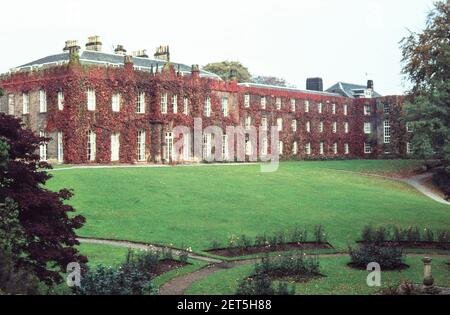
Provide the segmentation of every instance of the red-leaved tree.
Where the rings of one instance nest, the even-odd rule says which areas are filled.
[[[85,221],[84,217],[78,215],[70,217],[68,213],[76,211],[73,207],[64,203],[64,201],[70,199],[72,194],[69,190],[63,189],[58,192],[53,192],[45,188],[45,184],[52,176],[44,170],[52,168],[49,164],[39,161],[38,148],[46,139],[35,136],[31,131],[25,128],[20,121],[12,116],[0,113],[0,138],[8,147],[8,157],[6,163],[0,166],[0,204],[8,198],[13,200],[17,205],[19,213],[19,220],[24,232],[24,239],[16,251],[20,251],[18,265],[33,270],[36,276],[49,285],[61,282],[62,278],[59,272],[65,270],[68,263],[73,262],[86,263],[86,257],[80,255],[75,247],[78,243],[74,230],[81,228]]]

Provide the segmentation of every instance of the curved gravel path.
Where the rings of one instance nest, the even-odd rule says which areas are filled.
[[[422,174],[402,179],[399,180],[408,184],[416,189],[423,194],[432,199],[438,202],[446,205],[450,205],[450,202],[449,202],[445,200],[440,196],[435,193],[423,184],[422,182],[426,179],[430,178],[432,175],[432,173],[426,173]]]

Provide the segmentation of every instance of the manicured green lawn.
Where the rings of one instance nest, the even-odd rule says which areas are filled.
[[[74,188],[75,197],[70,201],[87,220],[85,227],[79,231],[79,235],[126,240],[141,241],[185,247],[191,246],[197,252],[207,249],[213,239],[225,243],[229,236],[244,234],[251,236],[264,232],[271,233],[292,228],[296,225],[311,227],[319,223],[325,227],[330,241],[338,250],[344,250],[358,238],[364,225],[371,223],[378,225],[397,224],[405,227],[412,225],[437,229],[449,229],[450,209],[424,196],[405,184],[391,180],[338,171],[333,169],[374,172],[394,171],[417,166],[418,161],[329,161],[325,162],[283,162],[275,173],[261,173],[259,165],[146,168],[72,169],[53,172],[54,178],[48,183],[48,187],[55,190],[63,187]]]
[[[304,295],[309,294],[313,295],[324,294],[372,294],[381,289],[378,287],[369,287],[366,283],[366,279],[369,273],[368,271],[353,269],[347,266],[349,259],[348,257],[325,257],[327,258],[320,258],[321,273],[327,277],[314,279],[306,283],[295,284],[296,290],[296,294],[300,294]],[[186,294],[193,295],[216,295],[235,294],[239,281],[250,274],[253,269],[253,265],[244,265],[231,269],[227,269],[213,274],[195,283],[187,290]],[[416,283],[421,283],[423,276],[423,264],[420,257],[406,257],[406,263],[411,267],[401,271],[387,271],[381,273],[381,288],[396,285],[402,281],[410,281]],[[436,285],[445,286],[449,286],[449,268],[446,264],[448,259],[434,257],[432,271]]]
[[[80,253],[88,258],[88,265],[93,268],[99,265],[112,266],[117,266],[125,261],[128,250],[127,248],[100,244],[87,244],[85,243],[78,246]]]

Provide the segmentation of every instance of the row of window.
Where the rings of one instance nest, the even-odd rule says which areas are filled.
[[[137,132],[137,155],[138,161],[146,161],[146,156],[145,152],[146,146],[146,132],[143,130]],[[95,161],[96,157],[96,135],[94,131],[89,131],[87,135],[87,161]],[[111,161],[119,161],[120,157],[120,133],[115,132],[111,134]],[[174,140],[172,132],[167,132],[165,136],[165,142],[166,146],[164,152],[164,160],[174,159]],[[208,159],[211,155],[212,134],[203,134],[203,157]],[[57,131],[57,161],[63,163],[63,136],[61,131]],[[190,156],[190,142],[189,137],[184,137],[182,153],[183,159],[188,160]],[[222,157],[225,161],[229,159],[228,148],[228,135],[224,134],[222,140]],[[42,143],[39,148],[40,159],[46,162],[48,154],[48,143]],[[268,151],[268,139],[264,138],[261,145],[261,155],[267,155]],[[247,140],[245,143],[245,151],[246,155],[253,155],[253,150],[251,141]],[[364,153],[368,154],[372,153],[372,148],[370,143],[364,143]],[[304,148],[304,152],[308,155],[312,154],[312,150],[311,143],[307,143]],[[295,140],[292,145],[292,154],[298,155],[298,145]],[[413,149],[409,141],[406,144],[406,153],[411,154]],[[279,154],[283,154],[283,149],[284,145],[283,141],[279,141],[278,146]],[[319,142],[319,154],[324,155],[324,142]],[[338,154],[338,143],[332,143],[333,154]],[[350,151],[348,143],[344,143],[344,154],[348,155]],[[40,137],[47,137],[47,133],[40,131]]]
[[[248,130],[251,128],[252,124],[252,117],[248,116],[245,119],[245,129]],[[267,118],[262,116],[261,121],[261,129],[263,130],[267,130],[268,128]],[[282,131],[283,129],[283,118],[277,118],[277,125],[278,131]],[[297,120],[293,119],[291,122],[291,128],[293,132],[297,132],[297,124],[298,126]],[[337,133],[338,126],[337,122],[333,122],[332,125],[332,131],[333,133]],[[307,121],[305,125],[305,129],[307,132],[311,132],[311,122]],[[348,122],[344,122],[344,132],[347,133],[349,132],[349,126]],[[324,130],[324,122],[319,122],[319,132],[323,132]]]
[[[293,113],[297,110],[297,100],[295,99],[290,99],[290,108]],[[244,97],[244,107],[248,108],[249,106],[250,108],[250,94],[245,94]],[[265,96],[261,96],[260,99],[260,103],[261,109],[266,109],[267,101]],[[275,106],[277,110],[281,110],[282,104],[282,99],[278,96],[275,101]],[[309,112],[310,108],[310,103],[307,99],[304,102],[304,110],[305,112]],[[322,113],[323,111],[323,106],[322,102],[317,104],[317,109],[318,113]],[[348,115],[348,105],[344,104],[343,107],[343,111],[344,115]],[[336,104],[332,103],[334,104],[331,104],[331,110],[332,114],[336,114]]]
[[[371,114],[371,106],[367,104],[363,106],[365,107],[364,108],[363,112],[365,116],[370,116]],[[386,104],[383,104],[383,110],[384,114],[389,114],[390,110],[390,105],[388,103],[384,103]]]

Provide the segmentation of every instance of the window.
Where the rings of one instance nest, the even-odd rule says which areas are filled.
[[[319,124],[319,132],[322,133],[324,129],[324,123],[321,121]]]
[[[290,101],[291,107],[291,111],[294,112],[296,111],[296,101],[295,99],[291,99]]]
[[[369,143],[364,143],[364,153],[366,154],[370,154],[371,152],[371,144]]]
[[[171,132],[166,132],[165,136],[165,140],[166,146],[164,152],[164,159],[167,161],[173,160],[173,133]]]
[[[121,111],[120,110],[120,99],[121,97],[119,93],[114,93],[112,97],[112,111],[117,112]]]
[[[267,138],[263,138],[262,143],[261,151],[261,155],[267,155],[268,149],[268,142]]]
[[[222,159],[226,161],[227,160],[229,159],[228,141],[228,135],[224,134],[226,135],[222,135]]]
[[[266,109],[266,97],[264,96],[262,96],[260,100],[260,104],[262,109]]]
[[[318,111],[318,113],[322,113],[322,103],[318,103],[317,107]]]
[[[295,155],[297,155],[298,151],[298,146],[296,141],[293,142],[292,153]]]
[[[370,105],[364,105],[364,115],[369,116],[371,112],[370,107]]]
[[[119,159],[120,146],[120,142],[119,139],[120,135],[118,132],[114,132],[111,136],[111,161],[118,161]]]
[[[261,120],[261,129],[263,130],[267,130],[267,119],[266,117],[262,117]]]
[[[412,154],[412,147],[410,142],[406,142],[406,153],[408,154]]]
[[[320,142],[319,149],[319,154],[322,155],[324,154],[324,143],[322,142]]]
[[[209,133],[207,133],[203,135],[203,159],[209,159],[211,155],[211,134]]]
[[[87,92],[87,106],[88,110],[93,111],[96,109],[96,94],[94,89],[88,89]]]
[[[29,114],[29,93],[24,93],[22,94],[23,106],[23,114]]]
[[[184,97],[183,102],[183,111],[184,115],[188,115],[189,111],[188,109],[189,101],[188,97]]]
[[[280,155],[283,154],[283,143],[284,142],[280,141],[278,143],[278,151]]]
[[[306,131],[309,132],[310,132],[310,123],[308,120],[306,123]]]
[[[336,104],[332,104],[332,114],[336,114]]]
[[[346,143],[345,142],[344,147],[345,154],[349,154],[349,145],[350,144]]]
[[[332,127],[332,132],[335,133],[337,132],[337,122],[333,122]]]
[[[278,131],[282,131],[282,118],[277,118],[277,123]]]
[[[15,108],[14,99],[14,94],[9,94],[8,97],[8,114],[10,115],[14,115]]]
[[[185,160],[189,160],[191,153],[190,155],[190,151],[191,135],[189,134],[183,134],[183,159]]]
[[[345,104],[344,103],[343,108],[344,115],[348,115],[348,106],[349,105]]]
[[[295,132],[297,131],[297,122],[294,118],[291,123],[292,131]]]
[[[246,140],[245,143],[245,154],[248,155],[252,155],[252,144],[250,140]]]
[[[305,146],[305,153],[308,155],[312,154],[311,153],[311,143],[307,143]]]
[[[389,104],[384,104],[383,109],[384,107],[384,114],[389,114],[390,110],[390,108]]]
[[[250,130],[251,126],[251,117],[249,116],[245,118],[245,128],[246,130]]]
[[[410,133],[413,132],[412,124],[410,122],[406,122],[406,131]]]
[[[63,153],[63,138],[62,131],[58,131],[57,134],[57,160],[59,163],[63,163],[64,158]]]
[[[138,131],[137,138],[137,142],[138,150],[137,155],[138,153],[138,161],[144,161],[146,160],[145,155],[146,136],[146,132],[142,130],[140,131]]]
[[[45,161],[47,160],[48,146],[47,142],[43,142],[39,145],[39,149],[40,159],[41,161]],[[45,132],[44,131],[40,131],[39,136],[44,138],[47,137]]]
[[[244,107],[248,108],[249,106],[250,108],[250,96],[249,94],[245,94],[244,97]]]
[[[309,109],[310,105],[308,100],[305,100],[304,104],[305,106],[305,112],[309,112]]]
[[[96,157],[96,133],[90,130],[88,133],[87,146],[87,160],[90,161],[95,161]]]
[[[171,100],[172,111],[175,115],[178,111],[178,96],[176,95],[172,95]]]
[[[209,117],[210,117],[211,113],[211,101],[210,97],[206,97],[204,105],[204,116]]]
[[[45,90],[41,89],[39,92],[39,103],[40,113],[43,113],[47,112],[47,99]]]
[[[344,132],[347,133],[349,132],[349,126],[348,122],[344,122]]]
[[[390,125],[389,121],[384,121],[384,143],[386,144],[390,143]]]
[[[281,98],[277,97],[276,100],[276,106],[277,110],[281,110],[282,102]]]
[[[63,110],[64,106],[64,93],[61,91],[59,91],[57,97],[57,102],[58,110]]]
[[[333,150],[334,154],[337,154],[338,152],[338,145],[339,144],[335,143],[333,145]]]
[[[137,105],[136,112],[139,113],[145,113],[145,92],[141,92],[138,94],[137,101]]]
[[[226,117],[228,116],[228,97],[223,97],[222,100],[222,106],[223,116]]]
[[[370,134],[371,132],[371,123],[369,122],[364,122],[364,133],[366,134]]]
[[[161,96],[161,113],[163,114],[167,114],[167,93],[163,93]]]

